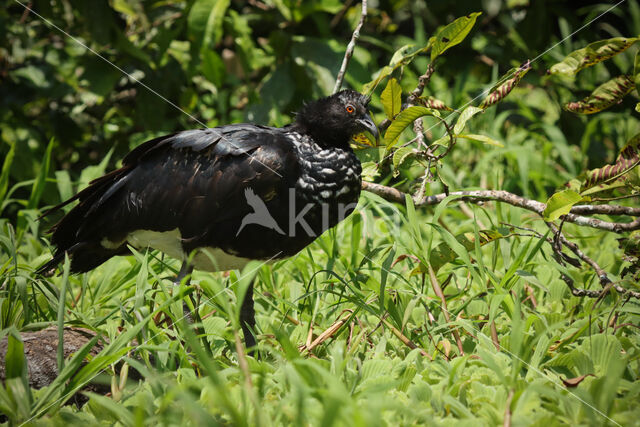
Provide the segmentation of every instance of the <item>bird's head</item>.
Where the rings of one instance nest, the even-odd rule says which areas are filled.
[[[348,147],[351,139],[354,135],[366,131],[371,133],[376,139],[380,135],[368,111],[369,97],[352,90],[346,89],[332,95],[306,104],[296,117],[297,124],[302,127],[313,136],[317,143],[324,145],[343,147]]]

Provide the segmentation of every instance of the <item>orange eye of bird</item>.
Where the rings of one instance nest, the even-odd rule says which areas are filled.
[[[355,112],[355,108],[351,105],[347,105],[346,108],[347,113],[352,114]]]

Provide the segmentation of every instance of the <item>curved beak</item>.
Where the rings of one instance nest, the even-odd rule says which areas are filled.
[[[379,139],[379,132],[377,127],[368,113],[366,113],[356,120],[356,122],[361,125],[363,129],[371,133],[375,138],[377,142]]]

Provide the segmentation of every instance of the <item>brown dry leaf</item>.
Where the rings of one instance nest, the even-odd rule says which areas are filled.
[[[570,388],[577,387],[586,377],[591,376],[596,376],[593,374],[586,374],[578,377],[566,379],[562,379],[562,381],[565,386]]]

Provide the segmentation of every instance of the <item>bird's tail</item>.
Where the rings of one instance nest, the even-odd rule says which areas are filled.
[[[79,199],[79,204],[72,209],[47,232],[52,234],[51,242],[56,248],[52,259],[37,269],[36,273],[49,275],[54,272],[57,265],[64,260],[65,252],[71,257],[71,272],[76,273],[89,271],[114,256],[128,252],[126,246],[112,249],[103,247],[100,243],[101,238],[95,232],[99,225],[99,221],[96,221],[100,206],[108,198],[115,194],[122,186],[131,167],[124,167],[92,181],[89,186],[73,197],[44,212],[40,219],[48,216],[74,201]]]
[[[129,254],[129,249],[124,245],[115,249],[109,249],[102,246],[99,242],[91,241],[80,242],[65,251],[59,249],[55,251],[54,256],[48,262],[41,266],[36,270],[36,274],[41,274],[47,276],[53,275],[57,266],[64,261],[65,254],[68,254],[71,260],[70,269],[70,273],[81,273],[89,271],[95,268],[108,260],[114,256]]]

